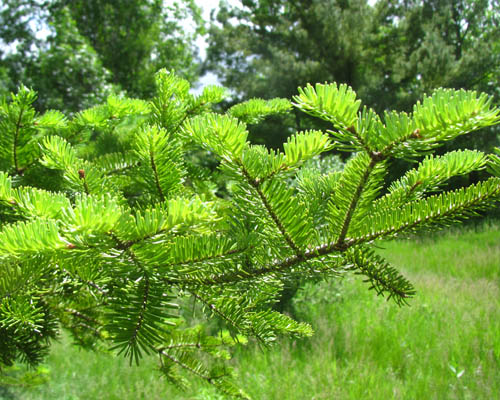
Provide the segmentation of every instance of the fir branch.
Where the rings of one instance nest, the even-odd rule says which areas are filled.
[[[269,215],[285,239],[288,244],[292,249],[297,256],[301,256],[302,253],[299,247],[288,233],[283,224],[277,215],[274,211],[267,198],[260,188],[262,181],[258,179],[253,179],[241,163],[240,165],[241,171],[249,184],[257,191],[258,195]]]
[[[415,290],[412,284],[379,256],[371,250],[362,248],[358,248],[351,251],[347,252],[346,257],[357,271],[356,273],[367,277],[366,281],[370,282],[371,285],[369,289],[374,289],[378,295],[388,294],[387,300],[393,298],[398,305],[407,304],[407,299],[415,296]]]
[[[478,184],[470,189],[471,191],[475,189],[484,189],[483,193],[463,201],[456,201],[440,209],[432,208],[432,212],[422,217],[416,215],[412,220],[402,221],[398,224],[391,224],[390,228],[380,230],[355,238],[351,238],[353,244],[368,243],[382,237],[394,236],[402,232],[411,231],[420,226],[422,227],[448,221],[453,218],[458,219],[467,217],[467,215],[474,214],[475,210],[485,206],[487,202],[498,201],[500,198],[500,185],[495,178],[490,178],[484,185]],[[412,207],[416,209],[420,206],[424,206],[430,199],[444,199],[446,195],[452,196],[467,195],[466,191],[462,189],[453,192],[445,193],[444,195],[434,196],[408,204],[399,210],[404,215],[405,211],[409,213]],[[369,216],[366,222],[367,228],[373,228],[375,221],[371,221]],[[370,218],[378,218],[377,213]],[[488,184],[492,186],[489,189]],[[493,185],[497,182],[496,187]]]
[[[352,125],[346,129],[349,132],[354,136],[362,148],[363,148],[366,153],[372,155],[373,153],[372,149],[371,149],[356,129],[354,125]]]
[[[64,311],[80,319],[81,319],[98,326],[99,326],[100,329],[103,325],[101,322],[84,314],[77,310],[70,308],[65,308]],[[102,336],[98,329],[88,325],[86,325],[87,329],[92,330],[97,336],[102,337]]]
[[[285,172],[289,170],[290,170],[290,166],[285,163],[284,164],[280,166],[277,170],[272,171],[267,175],[260,178],[260,183],[270,180],[276,175],[280,174],[281,172]]]
[[[87,344],[93,333],[105,332],[117,350],[138,363],[143,353],[157,352],[165,375],[174,382],[182,368],[238,398],[238,393],[219,364],[205,365],[200,357],[219,357],[232,342],[186,331],[175,323],[177,305],[169,302],[178,294],[191,294],[194,301],[202,303],[208,319],[219,318],[233,331],[241,331],[266,343],[276,339],[278,334],[309,335],[312,329],[270,309],[285,280],[318,278],[352,272],[363,275],[378,294],[389,294],[400,305],[415,293],[412,285],[384,260],[369,249],[370,241],[423,227],[445,224],[474,214],[500,199],[500,179],[492,180],[458,191],[423,198],[429,192],[437,192],[448,178],[483,168],[485,155],[461,153],[422,162],[420,167],[393,184],[388,195],[378,199],[388,157],[413,158],[462,133],[498,123],[499,110],[490,108],[491,98],[444,90],[415,107],[412,119],[405,113],[386,113],[384,125],[372,109],[359,113],[359,102],[348,86],[325,85],[307,86],[295,99],[300,108],[335,125],[330,135],[316,130],[294,134],[283,146],[284,153],[249,144],[247,126],[233,116],[204,112],[213,95],[197,99],[189,94],[188,83],[165,73],[158,78],[159,95],[148,117],[140,113],[140,128],[130,136],[133,153],[105,155],[86,154],[87,161],[79,160],[77,151],[58,135],[44,140],[42,165],[63,171],[69,192],[57,193],[22,188],[23,179],[13,182],[1,175],[2,211],[7,217],[0,232],[0,250],[6,266],[2,287],[3,292],[26,289],[26,294],[0,298],[5,301],[25,300],[12,310],[12,320],[36,324],[49,333],[40,336],[44,341],[57,330],[57,316]],[[12,175],[19,175],[34,162],[38,135],[31,135],[32,107],[24,100],[8,115],[8,132],[1,156]],[[186,186],[185,152],[192,140],[222,159],[221,168],[233,180],[224,200],[215,200],[214,190]],[[311,170],[307,175],[311,182],[307,191],[287,171],[298,171],[305,161],[332,149],[334,138],[337,149],[360,152],[331,179]],[[84,113],[63,136],[98,126],[115,136],[116,125],[109,122],[109,105]],[[7,356],[7,362],[15,362],[20,356],[37,363],[43,355],[42,347],[8,330],[7,340],[19,340],[21,352]],[[137,127],[136,112],[117,104],[119,115]],[[107,191],[107,175],[124,174],[111,180],[112,192],[100,197],[86,194]],[[490,157],[490,168],[500,176],[499,158]],[[43,306],[30,304],[29,297],[44,300]],[[55,279],[38,284],[38,274]],[[73,256],[80,257],[75,271]],[[58,189],[63,185],[58,180],[53,187]],[[140,165],[139,171],[126,172]],[[54,123],[51,129],[62,127]]]
[[[88,324],[80,321],[81,322],[76,323],[75,327],[76,326],[80,326],[92,332],[94,336],[100,339],[105,339],[105,336],[104,336],[100,333],[98,329],[96,329]]]
[[[22,169],[20,169],[17,156],[17,149],[19,137],[21,126],[22,119],[24,112],[24,107],[20,109],[20,110],[18,119],[16,123],[16,127],[14,136],[13,147],[13,158],[16,172],[18,175],[22,175]]]
[[[104,289],[95,283],[91,281],[85,280],[82,281],[87,284],[89,286],[97,290],[101,295],[105,295],[107,294],[105,290],[106,289]]]
[[[90,190],[86,179],[86,174],[84,169],[79,169],[78,172],[79,177],[82,182],[85,193],[88,195],[90,194]]]
[[[245,270],[203,278],[198,280],[187,277],[175,278],[165,280],[166,283],[178,285],[190,285],[197,286],[201,285],[216,286],[223,284],[232,284],[247,281],[267,275],[284,273],[302,262],[313,260],[330,255],[334,253],[341,253],[358,243],[351,239],[345,240],[341,243],[334,242],[321,245],[306,251],[301,254],[288,257],[280,261],[276,261],[255,269]]]
[[[187,119],[193,115],[195,115],[206,103],[202,101],[194,107],[186,111],[185,115],[183,117],[178,123],[172,131],[173,133],[178,132],[178,131],[182,126]]]
[[[72,277],[76,277],[79,281],[91,288],[96,289],[103,297],[107,294],[106,290],[98,285],[94,282],[83,278],[81,276],[77,271],[75,275],[71,273],[71,272],[64,268],[62,268],[62,271]],[[93,297],[97,299],[95,295],[91,290],[90,292]]]
[[[372,156],[370,164],[367,167],[358,185],[350,203],[344,218],[344,220],[340,234],[337,240],[338,245],[342,245],[343,244],[347,234],[351,220],[361,196],[370,176],[379,160],[379,158]]]
[[[142,278],[144,281],[144,286],[142,295],[142,299],[140,308],[136,323],[131,336],[127,344],[131,347],[135,346],[140,329],[141,330],[145,317],[146,311],[148,306],[149,298],[150,286],[150,282],[149,277],[146,271],[142,268],[137,259],[135,255],[129,249],[128,251],[130,255],[132,260],[137,266],[139,268],[143,270]]]
[[[156,235],[161,232],[156,233],[153,235],[149,235],[145,237],[140,239],[127,241],[123,241],[117,237],[115,233],[112,231],[110,231],[106,234],[116,242],[115,248],[116,248],[120,250],[126,251],[130,249],[133,245],[138,243],[143,240],[146,240]]]
[[[280,262],[276,262],[264,267],[250,271],[246,271],[249,276],[244,276],[236,274],[223,275],[203,280],[202,284],[207,285],[216,285],[232,283],[236,283],[257,278],[264,275],[283,273],[305,260],[312,260],[327,256],[333,253],[340,253],[347,255],[341,258],[340,263],[336,266],[348,271],[350,262],[359,273],[365,275],[372,284],[372,288],[376,290],[378,294],[389,293],[388,299],[393,297],[398,305],[405,303],[407,298],[412,297],[415,293],[412,285],[405,279],[399,275],[395,269],[391,267],[386,263],[382,262],[381,258],[368,251],[356,251],[349,253],[349,250],[359,243],[349,239],[349,242],[344,242],[344,247],[341,248],[337,243],[326,244],[306,252],[302,258],[295,256],[290,257]],[[332,268],[325,265],[325,269],[321,272],[329,272]],[[222,314],[221,317],[226,318]]]
[[[226,321],[232,326],[237,329],[241,332],[244,332],[248,330],[235,321],[224,313],[217,307],[215,305],[198,294],[193,290],[189,290],[189,291],[196,299],[200,301],[204,304],[214,313]]]
[[[160,199],[162,203],[165,201],[165,197],[163,191],[161,187],[157,169],[156,164],[154,159],[154,155],[152,150],[150,150],[150,164],[153,172],[156,188],[158,191]]]
[[[158,354],[167,358],[177,365],[211,384],[213,384],[214,377],[212,377],[209,375],[202,374],[202,373],[196,370],[187,364],[182,362],[182,361],[170,354],[161,349],[157,349]],[[161,361],[161,356],[160,359]]]
[[[173,262],[164,264],[162,266],[170,267],[173,266],[182,266],[194,264],[203,262],[216,260],[220,259],[222,260],[230,256],[238,255],[254,247],[253,245],[244,247],[232,249],[222,253],[216,254],[211,255],[203,257],[195,258],[178,263]]]
[[[224,345],[223,343],[219,344],[202,344],[199,342],[195,342],[197,343],[182,343],[173,345],[169,345],[163,346],[159,349],[157,349],[157,351],[168,350],[180,349],[185,348],[194,348],[198,349],[207,348],[214,348],[223,347]]]
[[[122,173],[129,170],[133,169],[140,166],[140,162],[139,161],[134,164],[128,165],[124,167],[120,168],[117,168],[106,172],[105,175],[108,176],[109,176]]]
[[[393,149],[397,148],[397,146],[405,144],[408,141],[412,139],[417,139],[421,137],[420,135],[420,131],[419,129],[415,129],[415,130],[395,141],[389,144],[380,151],[380,152],[384,157],[388,157]]]
[[[142,305],[138,318],[134,332],[129,342],[130,344],[134,343],[141,328],[148,303],[149,295],[150,284],[148,275],[144,273],[143,277],[145,280],[144,290],[143,295]]]

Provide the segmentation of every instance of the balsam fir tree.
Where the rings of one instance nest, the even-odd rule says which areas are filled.
[[[248,143],[246,123],[255,123],[270,114],[290,111],[292,104],[286,100],[253,100],[234,106],[225,115],[212,112],[211,105],[222,100],[225,92],[219,87],[207,87],[200,96],[190,95],[188,82],[161,70],[157,76],[157,95],[149,102],[111,96],[106,103],[81,112],[69,120],[55,110],[38,116],[32,108],[36,93],[23,87],[0,107],[0,221],[0,367],[20,361],[34,366],[42,360],[61,327],[70,331],[76,344],[91,348],[100,343],[138,363],[144,354],[156,354],[164,377],[181,386],[188,384],[184,371],[215,386],[228,395],[244,398],[224,360],[229,357],[228,348],[249,337],[268,345],[280,335],[299,337],[312,335],[312,328],[272,309],[287,281],[336,277],[350,272],[361,275],[370,288],[401,305],[416,293],[412,285],[372,249],[375,241],[448,224],[469,217],[494,204],[500,197],[500,178],[496,177],[451,192],[440,189],[450,178],[490,167],[492,172],[500,176],[500,158],[467,149],[433,157],[432,150],[450,139],[498,123],[500,112],[486,95],[441,89],[414,106],[413,114],[388,112],[381,118],[369,109],[362,108],[353,91],[344,85],[322,84],[300,88],[292,106],[332,123],[331,132],[303,131],[290,137],[279,152]],[[217,318],[225,328],[213,335],[201,326],[188,326],[181,311],[189,298],[203,307],[207,320]],[[343,171],[325,171],[303,166],[309,160],[331,150],[353,152]],[[395,158],[415,159],[424,156],[417,166],[382,191],[390,163]],[[210,156],[218,161],[216,174],[205,165]]]

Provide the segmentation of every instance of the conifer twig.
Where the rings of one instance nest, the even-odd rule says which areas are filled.
[[[342,245],[343,244],[347,234],[352,217],[355,211],[362,193],[365,187],[370,175],[373,171],[378,161],[377,159],[372,157],[372,158],[363,175],[360,180],[360,181],[352,198],[344,218],[344,220],[340,234],[337,240],[338,245]]]
[[[257,191],[258,195],[264,206],[269,215],[285,239],[288,244],[292,249],[297,256],[300,257],[302,253],[301,250],[289,234],[281,221],[278,216],[274,211],[267,198],[260,188],[261,181],[252,178],[246,169],[240,164],[241,169],[243,174],[247,180],[250,185]]]

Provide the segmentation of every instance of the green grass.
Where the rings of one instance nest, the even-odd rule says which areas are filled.
[[[256,399],[500,399],[500,231],[495,226],[478,231],[455,231],[435,237],[384,243],[380,252],[403,272],[416,286],[417,294],[408,307],[401,308],[366,290],[366,284],[356,277],[347,277],[341,283],[333,282],[307,286],[296,299],[298,318],[311,322],[316,332],[314,338],[298,341],[284,340],[272,349],[264,350],[251,346],[239,349],[233,362],[238,371],[241,386]],[[181,392],[167,385],[156,371],[154,361],[148,360],[140,367],[129,367],[126,361],[102,354],[98,355],[72,348],[65,339],[55,346],[45,366],[50,370],[49,383],[29,390],[9,391],[13,399],[221,399],[212,389],[195,382],[191,392]]]

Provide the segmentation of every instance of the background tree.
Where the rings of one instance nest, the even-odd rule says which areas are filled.
[[[349,84],[366,100],[366,104],[379,112],[389,109],[409,111],[418,98],[438,87],[477,89],[498,97],[499,77],[500,10],[498,0],[399,1],[393,0],[381,0],[372,5],[362,0],[295,0],[291,1],[253,0],[242,0],[239,6],[222,6],[210,29],[207,68],[217,74],[223,84],[235,91],[235,98],[240,100],[255,97],[289,97],[297,87],[309,82],[335,81]],[[290,132],[285,130],[279,131],[268,125],[260,133],[254,132],[254,139],[274,147]],[[290,131],[306,127],[311,122],[288,120]],[[484,140],[496,137],[490,134],[476,138],[479,147],[491,146]]]
[[[196,6],[194,0],[175,1],[152,0],[133,2],[125,0],[74,0],[61,2],[67,6],[81,34],[86,37],[99,55],[104,67],[111,71],[113,83],[118,85],[131,96],[149,99],[154,93],[154,75],[161,68],[174,70],[190,81],[197,79],[199,67],[196,58],[196,51],[193,41],[203,28],[200,11]]]
[[[365,0],[347,2],[303,0],[285,1],[255,1],[247,0],[237,7],[222,4],[216,19],[209,32],[206,68],[215,72],[225,86],[235,91],[235,99],[240,100],[255,97],[267,98],[278,97],[289,98],[296,92],[296,88],[312,82],[337,81],[347,83],[356,90],[363,86],[362,66],[364,57],[363,42],[370,23],[371,9]],[[296,112],[292,117],[273,119],[251,131],[253,140],[276,148],[295,130],[319,125]]]
[[[227,87],[236,90],[237,95],[247,97],[290,97],[296,92],[296,88],[311,82],[320,82],[334,78],[355,88],[360,87],[363,79],[361,67],[363,63],[363,41],[369,27],[371,10],[366,0],[359,0],[347,2],[302,0],[284,1],[255,1],[247,0],[239,7],[223,5],[217,15],[217,24],[213,24],[210,30],[208,56],[208,67],[217,73]]]
[[[0,54],[0,73],[8,77],[0,89],[4,94],[15,90],[21,82],[47,94],[35,104],[38,110],[52,108],[74,112],[103,101],[112,90],[123,90],[134,97],[150,97],[154,86],[154,72],[163,67],[177,70],[193,82],[196,78],[198,71],[194,39],[200,33],[201,21],[198,10],[192,1],[171,2],[166,5],[161,1],[133,2],[99,1],[85,2],[58,0],[39,1],[35,0],[9,0],[2,6],[0,16],[0,39],[3,44]],[[191,23],[189,30],[184,26]]]
[[[500,54],[498,50],[500,38],[500,3],[495,0],[446,0],[406,1],[380,0],[375,5],[371,39],[366,45],[374,49],[372,59],[374,64],[373,73],[376,74],[378,84],[367,90],[367,95],[371,93],[370,103],[379,111],[394,106],[401,110],[410,111],[416,99],[438,87],[459,88],[484,91],[498,98],[498,91],[500,75]]]

